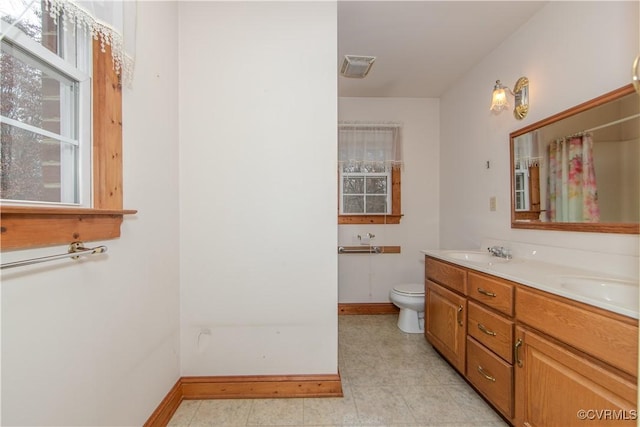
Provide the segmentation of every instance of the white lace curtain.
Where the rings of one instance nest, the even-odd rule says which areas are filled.
[[[514,155],[515,165],[517,169],[526,169],[532,166],[539,166],[542,159],[541,154],[543,150],[541,151],[538,131],[533,131],[519,136],[514,139]]]
[[[378,172],[403,166],[402,149],[401,125],[397,123],[374,123],[340,122],[338,140],[339,146],[339,165],[342,170],[346,170],[362,172]]]
[[[135,55],[136,17],[137,5],[135,0],[96,0],[92,1],[76,0],[8,0],[7,7],[2,9],[2,15],[11,14],[14,20],[20,20],[30,8],[42,4],[58,25],[63,24],[66,28],[73,26],[83,29],[95,39],[100,40],[103,48],[107,45],[111,46],[113,62],[116,72],[122,75],[124,83],[128,85],[132,82]],[[62,23],[56,21],[61,12],[63,18]]]

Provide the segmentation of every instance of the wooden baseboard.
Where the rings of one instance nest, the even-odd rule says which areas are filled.
[[[183,399],[182,392],[182,385],[181,383],[182,379],[179,379],[142,427],[163,427],[167,425]]]
[[[386,314],[396,314],[399,312],[399,308],[392,303],[338,303],[338,313],[341,315],[363,315]]]
[[[272,376],[221,376],[181,377],[145,423],[143,427],[165,427],[179,406],[182,400],[189,399],[227,399],[250,398],[279,398],[322,397],[343,397],[340,375],[306,375]]]
[[[314,397],[343,397],[340,375],[302,375],[300,376],[240,376],[206,377],[182,377],[183,399],[254,398]]]

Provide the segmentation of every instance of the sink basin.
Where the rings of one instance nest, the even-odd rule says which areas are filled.
[[[589,298],[635,308],[638,306],[639,289],[638,283],[630,281],[588,276],[574,276],[568,275],[559,277],[561,287],[573,293]]]
[[[487,252],[477,251],[445,251],[446,256],[458,260],[466,261],[470,262],[491,264],[496,263],[501,263],[508,262],[509,260],[491,255]]]

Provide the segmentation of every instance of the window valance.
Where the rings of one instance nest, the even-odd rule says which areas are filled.
[[[9,0],[8,5],[2,9],[2,18],[13,25],[23,20],[33,19],[44,13],[49,13],[55,23],[59,26],[58,17],[62,17],[62,24],[65,29],[74,26],[85,31],[102,44],[103,50],[106,45],[110,45],[113,62],[113,66],[117,73],[122,75],[123,80],[127,85],[132,81],[135,53],[136,12],[137,5],[135,0],[97,0],[93,1],[71,0]]]
[[[399,168],[403,166],[402,150],[401,123],[371,123],[349,122],[340,122],[338,129],[338,151],[340,168],[361,168],[363,165],[372,170]]]
[[[514,139],[514,157],[516,169],[521,169],[539,165],[542,159],[540,154],[541,152],[538,131],[533,131],[519,136]]]

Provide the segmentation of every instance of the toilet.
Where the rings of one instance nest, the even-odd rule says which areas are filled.
[[[424,333],[424,317],[425,295],[424,284],[401,284],[396,286],[390,291],[389,298],[393,304],[400,308],[400,311],[397,326],[405,333]]]

